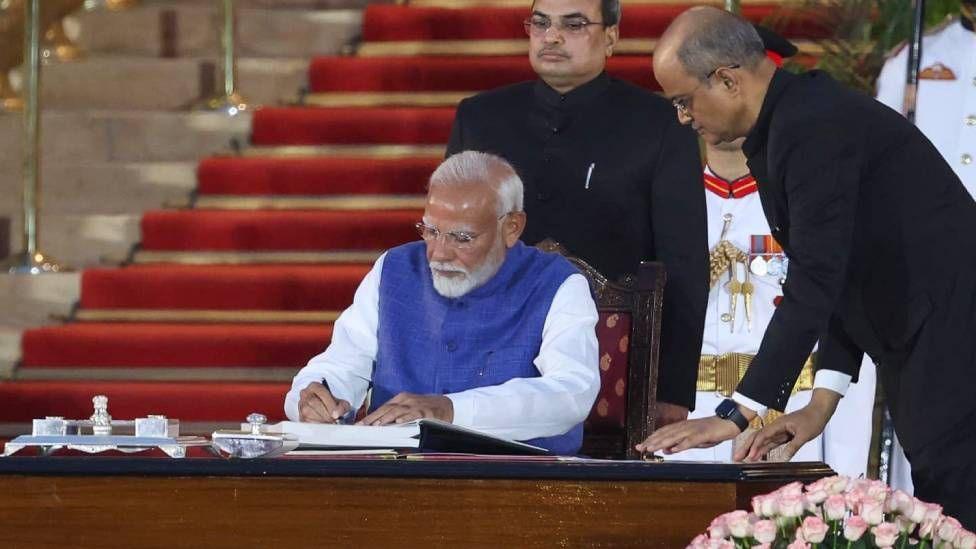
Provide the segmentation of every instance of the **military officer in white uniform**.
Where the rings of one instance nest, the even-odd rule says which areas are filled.
[[[759,346],[782,292],[781,287],[788,272],[788,260],[772,238],[761,204],[755,180],[749,175],[740,141],[713,146],[707,144],[704,183],[707,209],[709,248],[712,252],[712,282],[707,309],[695,409],[690,418],[712,416],[717,405],[725,398],[745,398],[732,392]],[[874,365],[867,360],[861,370],[858,383],[850,386],[823,435],[807,443],[793,456],[793,461],[824,461],[839,473],[856,477],[865,474],[870,444],[875,384]],[[813,385],[828,387],[846,383],[831,378],[837,372],[821,371],[815,379],[809,362],[800,377],[785,411],[790,412],[807,405]],[[692,449],[665,456],[667,460],[732,461],[733,440],[710,448]],[[773,59],[792,56],[797,49],[783,39],[759,28]],[[743,403],[755,410],[763,407],[756,403]],[[772,421],[774,412],[768,412],[766,421]]]
[[[923,40],[916,109],[916,124],[942,154],[971,194],[976,198],[976,35],[973,31],[972,10],[976,0],[968,0],[963,3],[963,12],[960,17],[949,21],[925,36]],[[885,64],[877,82],[878,90],[877,99],[899,112],[904,112],[903,108],[907,66],[908,47],[902,46]]]

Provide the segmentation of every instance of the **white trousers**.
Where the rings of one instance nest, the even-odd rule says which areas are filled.
[[[825,429],[823,434],[805,444],[793,457],[791,461],[823,461],[839,474],[855,477],[863,476],[866,472],[872,431],[872,418],[875,390],[875,366],[866,359],[861,368],[858,383],[851,385]],[[726,441],[711,448],[691,449],[664,457],[668,460],[693,461],[730,462],[733,454],[733,441]],[[725,397],[714,392],[697,392],[695,411],[690,414],[691,419],[714,416],[714,410]],[[788,400],[786,412],[791,412],[803,407],[809,402],[811,391],[799,391]]]

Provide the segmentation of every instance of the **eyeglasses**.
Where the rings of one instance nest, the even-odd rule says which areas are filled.
[[[736,69],[740,68],[740,64],[732,64],[734,65],[722,66],[717,67],[705,75],[705,76],[692,91],[682,96],[676,97],[672,99],[672,103],[675,108],[685,116],[689,116],[692,105],[692,99],[699,88],[707,82],[722,68],[729,69]]]
[[[414,225],[420,237],[426,242],[430,243],[438,240],[442,236],[446,237],[444,241],[446,245],[458,249],[465,249],[473,246],[474,241],[484,233],[476,233],[468,231],[457,231],[443,232],[435,227],[420,221]],[[509,215],[514,212],[508,212],[498,217],[496,221],[500,221]]]
[[[558,23],[554,23],[549,17],[533,16],[523,21],[523,25],[528,35],[538,37],[545,36],[549,29],[554,26],[558,32],[573,36],[580,36],[586,33],[590,25],[606,25],[602,22],[593,22],[581,17],[573,17],[561,19]]]

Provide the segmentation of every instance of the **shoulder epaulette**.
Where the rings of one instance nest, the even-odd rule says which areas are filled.
[[[924,32],[923,36],[929,36],[938,33],[959,20],[959,16],[950,14],[939,23],[929,28]],[[898,55],[908,44],[910,40],[904,40],[893,48],[886,54],[885,59],[890,59]]]

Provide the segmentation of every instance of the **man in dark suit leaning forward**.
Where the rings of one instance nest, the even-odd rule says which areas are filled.
[[[529,59],[539,79],[492,90],[464,100],[459,105],[447,151],[449,155],[466,150],[490,152],[506,159],[516,168],[525,184],[525,208],[529,220],[521,239],[530,245],[551,237],[611,279],[636,272],[641,260],[659,260],[665,264],[668,279],[664,299],[657,419],[659,425],[685,419],[695,400],[696,381],[708,291],[708,264],[705,201],[701,190],[699,149],[693,132],[677,123],[669,103],[652,92],[608,76],[603,70],[618,41],[620,0],[535,0],[524,23],[529,39]]]
[[[744,148],[751,173],[756,177],[767,221],[791,261],[783,300],[775,313],[756,356],[731,401],[720,404],[714,417],[675,424],[655,433],[638,448],[647,451],[675,451],[734,438],[754,415],[767,407],[782,410],[807,355],[819,338],[818,368],[856,375],[864,352],[876,362],[897,432],[911,461],[917,497],[938,503],[970,529],[976,527],[976,332],[976,204],[934,146],[898,113],[816,71],[798,75],[778,70],[764,55],[762,43],[751,24],[715,8],[694,8],[679,15],[663,36],[655,53],[654,72],[683,124],[690,124],[708,142],[722,142],[745,136]],[[810,405],[771,424],[736,454],[737,458],[757,459],[775,445],[785,443],[792,452],[821,431],[846,387],[816,387]]]

